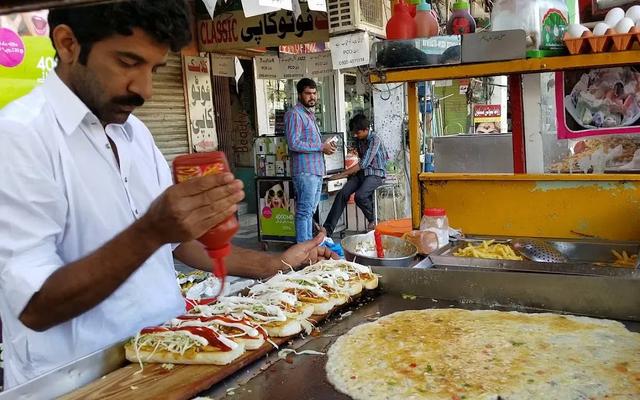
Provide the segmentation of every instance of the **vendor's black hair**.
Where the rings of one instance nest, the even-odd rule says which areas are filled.
[[[368,129],[370,128],[370,122],[367,117],[363,114],[358,114],[351,118],[349,122],[349,128],[350,132],[353,132]]]
[[[140,28],[159,43],[168,45],[172,51],[177,52],[190,43],[191,39],[189,8],[185,0],[130,0],[97,5],[59,8],[50,11],[48,17],[52,42],[54,29],[59,25],[69,25],[81,46],[79,58],[80,63],[86,64],[91,49],[93,44],[117,34],[126,36],[133,35],[133,28]]]
[[[306,88],[317,89],[317,85],[316,82],[309,78],[304,78],[297,82],[296,86],[297,92],[298,94],[302,94]]]

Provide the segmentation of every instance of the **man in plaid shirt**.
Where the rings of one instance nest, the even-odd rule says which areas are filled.
[[[342,190],[338,193],[327,218],[324,224],[328,237],[332,234],[339,219],[342,214],[350,196],[355,192],[355,202],[364,214],[368,221],[368,229],[374,229],[373,193],[383,182],[386,175],[386,164],[389,158],[381,138],[369,129],[371,123],[364,115],[358,114],[349,121],[349,128],[356,139],[357,152],[360,159],[358,163],[341,173],[334,175],[329,179],[349,178]]]
[[[319,204],[325,167],[323,154],[333,154],[336,150],[336,144],[332,142],[323,143],[315,117],[314,109],[317,103],[317,84],[309,78],[303,78],[296,84],[299,100],[298,104],[285,114],[285,130],[290,154],[292,175],[296,197],[295,217],[296,239],[298,243],[313,239],[313,216]]]

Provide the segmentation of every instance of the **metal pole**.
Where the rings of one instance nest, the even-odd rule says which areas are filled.
[[[420,189],[419,179],[420,167],[420,150],[421,150],[419,138],[419,108],[416,82],[408,82],[408,112],[409,130],[410,168],[411,206],[413,227],[417,229],[419,228],[421,212]]]
[[[512,130],[513,152],[514,174],[526,174],[526,146],[525,142],[523,104],[522,75],[517,74],[508,76],[509,96],[509,102],[512,108]]]

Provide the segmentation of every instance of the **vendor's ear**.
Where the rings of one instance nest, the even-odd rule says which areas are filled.
[[[80,45],[71,28],[67,25],[63,24],[56,26],[51,35],[55,49],[56,49],[59,63],[66,64],[71,64],[77,60],[78,60],[80,52]]]

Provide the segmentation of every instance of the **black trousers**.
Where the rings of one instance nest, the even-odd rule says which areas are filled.
[[[373,198],[373,193],[383,182],[383,178],[378,176],[365,176],[362,170],[355,175],[349,178],[346,184],[336,196],[336,197],[324,225],[328,235],[332,234],[338,221],[345,209],[350,196],[355,192],[355,201],[357,205],[362,211],[368,222],[374,221]]]

